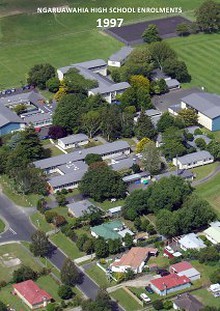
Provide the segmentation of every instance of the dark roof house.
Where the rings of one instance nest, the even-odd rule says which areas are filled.
[[[174,300],[173,305],[174,309],[182,310],[187,311],[199,311],[203,309],[204,307],[204,305],[193,296],[192,295],[188,293],[183,293],[185,294],[178,295],[176,299]]]

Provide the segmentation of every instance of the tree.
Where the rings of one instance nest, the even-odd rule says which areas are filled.
[[[49,137],[51,137],[51,138],[56,140],[67,136],[67,132],[65,128],[61,126],[57,125],[54,125],[50,126],[48,133]]]
[[[149,93],[149,89],[144,87],[139,87],[139,88],[131,86],[121,95],[119,99],[121,103],[121,107],[124,108],[130,106],[135,106],[136,110],[143,110],[152,108],[151,98]]]
[[[132,247],[133,243],[133,237],[128,233],[126,233],[125,237],[123,239],[125,246],[125,247],[130,248]]]
[[[108,245],[104,239],[100,237],[96,239],[94,243],[95,251],[97,259],[98,258],[104,258],[108,256],[109,252]]]
[[[118,106],[116,105],[108,105],[103,108],[101,114],[101,118],[102,120],[100,130],[101,128],[102,133],[107,139],[109,141],[116,138],[120,137],[121,129],[121,123],[120,112],[121,112]]]
[[[19,104],[14,107],[14,111],[17,115],[21,115],[23,113],[27,111],[27,106],[24,104]]]
[[[145,41],[143,42],[150,43],[160,41],[161,41],[161,37],[159,36],[159,32],[157,26],[153,24],[150,24],[147,28],[142,35],[143,40]]]
[[[134,190],[127,198],[126,196],[125,204],[123,207],[123,216],[127,219],[134,221],[139,215],[146,214],[149,212],[148,207],[147,201],[148,201],[150,194],[150,193],[148,190],[138,189],[136,190]],[[130,213],[130,211],[133,211],[133,213]]]
[[[38,230],[31,236],[31,240],[32,242],[30,246],[30,249],[34,256],[39,256],[43,257],[49,254],[51,250],[51,245],[46,235],[43,231]]]
[[[60,84],[60,82],[58,78],[57,77],[54,77],[50,78],[48,81],[47,79],[46,86],[50,92],[55,93],[59,90]]]
[[[0,311],[7,311],[8,309],[6,305],[1,301],[0,302]]]
[[[169,90],[168,86],[167,85],[165,80],[163,79],[159,79],[157,82],[157,86],[158,84],[160,94],[164,94],[168,92]]]
[[[60,227],[66,224],[67,222],[66,218],[65,217],[61,215],[57,215],[56,217],[55,215],[53,222],[56,227]]]
[[[144,148],[143,152],[142,153],[143,157],[142,158],[142,163],[144,167],[144,169],[148,171],[152,174],[157,174],[160,172],[161,168],[161,159],[159,150],[156,146],[154,142],[149,142]]]
[[[94,239],[88,239],[87,237],[87,239],[83,245],[83,252],[85,252],[87,254],[92,254],[94,251]]]
[[[200,250],[199,255],[199,262],[202,263],[210,264],[214,262],[218,262],[218,261],[220,257],[219,253],[215,247],[213,246],[208,246],[210,247],[206,247]]]
[[[150,54],[153,61],[156,67],[157,68],[161,68],[159,69],[163,70],[163,66],[165,61],[169,59],[170,60],[175,60],[177,56],[176,57],[176,53],[166,42],[162,41],[160,42],[156,42],[152,43],[149,47]]]
[[[87,195],[93,198],[97,201],[102,201],[106,199],[115,198],[121,198],[125,196],[126,189],[126,185],[122,180],[120,175],[116,171],[112,171],[108,166],[100,166],[102,167],[97,167],[93,169],[90,167],[83,177],[81,181],[79,186],[79,190],[85,195]]]
[[[220,28],[220,16],[219,11],[220,13],[219,3],[216,2],[211,0],[205,0],[201,5],[196,11],[195,13],[196,19],[197,24],[202,31],[209,33],[218,31]]]
[[[62,194],[60,194],[56,196],[56,200],[59,206],[65,206],[67,202],[65,195],[61,193]]]
[[[130,82],[131,86],[137,89],[144,88],[149,91],[150,86],[150,82],[149,79],[148,79],[142,75],[133,75],[132,77],[131,75]]]
[[[22,282],[26,280],[32,279],[32,280],[36,279],[37,275],[37,273],[29,267],[24,265],[21,266],[21,267],[13,272],[13,282],[16,283]]]
[[[79,70],[75,68],[72,68],[68,70],[68,71],[65,75],[64,79],[63,80],[66,86],[68,94],[69,93],[80,93],[88,95],[87,94],[88,90],[94,88],[98,86],[98,84],[96,80],[93,80],[87,79],[82,75],[80,74]]]
[[[63,284],[69,286],[73,286],[77,284],[79,282],[80,278],[80,274],[76,266],[72,260],[68,258],[64,261],[64,263],[61,269],[61,280]]]
[[[212,140],[207,146],[207,150],[211,153],[215,160],[219,160],[220,158],[220,146],[219,142]]]
[[[87,99],[85,95],[79,94],[68,94],[63,96],[62,97],[58,103],[54,113],[53,116],[53,125],[58,125],[65,128],[73,131],[78,130],[81,124],[80,122],[82,114],[87,111]]]
[[[89,136],[89,138],[91,138],[97,133],[101,126],[101,112],[97,110],[92,110],[82,115],[81,122],[81,126]]]
[[[176,28],[176,31],[179,36],[187,36],[189,35],[191,31],[190,30],[190,25],[186,23],[183,22],[183,23],[178,24]]]
[[[131,168],[134,174],[141,172],[140,171],[140,166],[138,164],[134,163]]]
[[[92,153],[90,153],[86,155],[85,159],[85,163],[90,166],[92,164],[96,162],[101,162],[102,160],[102,159],[101,155]]]
[[[163,64],[163,71],[172,78],[177,79],[179,82],[184,83],[189,82],[191,81],[191,77],[189,73],[186,65],[184,61],[180,61],[176,59],[166,59]]]
[[[164,112],[161,117],[157,123],[157,128],[158,132],[165,132],[165,130],[166,130],[174,125],[174,117],[168,112]]]
[[[190,108],[187,108],[183,109],[178,113],[179,117],[183,119],[184,122],[186,127],[193,126],[193,125],[197,125],[198,123],[198,116],[195,110]]]
[[[111,254],[116,254],[120,252],[122,246],[121,241],[120,239],[112,240],[110,240],[112,239],[108,240],[108,246],[110,255]]]
[[[216,283],[220,283],[220,268],[217,269],[210,275],[210,279],[211,283],[216,284]]]
[[[59,102],[64,95],[67,95],[67,89],[65,85],[63,85],[65,84],[61,82],[61,84],[58,91],[56,92],[54,96],[54,100],[57,102]]]
[[[155,300],[154,302],[153,300],[152,306],[153,306],[155,310],[162,310],[163,308],[163,302],[160,300]]]
[[[178,231],[178,226],[177,221],[175,218],[174,213],[173,213],[170,211],[165,209],[161,209],[157,215],[156,220],[156,226],[159,233],[169,238],[170,237],[172,237],[176,235]]]
[[[58,294],[61,299],[68,299],[72,298],[73,294],[73,292],[70,286],[66,285],[60,285],[58,289]]]
[[[146,146],[147,145],[152,141],[148,138],[146,137],[143,138],[137,143],[136,148],[136,153],[141,153]]]
[[[134,113],[132,113],[128,111],[126,111],[126,107],[123,112],[121,114],[121,136],[128,138],[129,138],[133,137],[134,133]]]
[[[201,150],[205,150],[206,148],[206,143],[204,139],[202,138],[196,138],[195,141],[196,146]]]
[[[115,68],[111,70],[111,77],[114,82],[117,83],[121,82],[121,75],[120,70],[119,68]]]
[[[153,124],[152,123],[151,119],[146,115],[145,116],[144,112],[141,112],[141,113],[140,117],[139,117],[136,125],[134,131],[136,136],[139,140],[145,137],[149,138],[150,139],[154,139],[156,134],[156,131]]]
[[[76,245],[79,249],[81,251],[83,251],[83,247],[85,243],[88,239],[88,236],[85,234],[83,234],[79,236],[77,240]]]
[[[161,147],[161,148],[163,155],[169,159],[173,159],[176,155],[180,156],[185,154],[187,151],[186,152],[186,148],[184,145],[184,137],[181,131],[175,127],[170,127],[162,134],[162,138],[163,144]]]
[[[54,218],[59,214],[57,212],[52,210],[49,210],[45,212],[45,219],[48,223],[52,223],[54,222]]]
[[[46,82],[51,78],[55,77],[55,68],[51,65],[47,63],[45,64],[38,64],[31,68],[29,72],[28,71],[28,76],[27,80],[28,84],[30,84],[34,86],[38,86],[41,89],[45,89],[46,87]]]

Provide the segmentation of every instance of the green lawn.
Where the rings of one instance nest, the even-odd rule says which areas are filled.
[[[50,157],[51,156],[52,157],[57,156],[65,153],[63,152],[59,149],[59,148],[54,145],[49,146],[51,147],[47,147],[44,149],[49,149],[51,153]]]
[[[46,222],[44,215],[43,215],[38,212],[37,212],[33,214],[32,214],[30,218],[32,222],[36,227],[45,232],[47,232],[52,230],[55,228],[52,225]]]
[[[198,289],[200,290],[193,291],[193,293],[192,294],[196,296],[204,305],[211,307],[211,306],[215,307],[219,307],[220,302],[219,299],[220,298],[216,298],[206,289]]]
[[[52,296],[55,301],[61,301],[61,299],[58,295],[57,291],[58,291],[59,284],[49,275],[45,276],[43,276],[37,279],[36,283],[40,286],[39,287],[44,289]]]
[[[21,245],[17,243],[13,243],[15,244],[9,244],[0,246],[0,281],[4,280],[6,281],[10,281],[12,277],[13,271],[17,269],[23,264],[32,267],[35,271],[39,271],[41,268],[37,262],[25,248]],[[17,263],[13,262],[9,261],[14,259],[20,259],[21,262],[16,264]]]
[[[198,180],[202,179],[214,171],[215,169],[219,164],[219,162],[216,162],[214,163],[202,166],[192,169],[193,173],[196,174],[196,180]]]
[[[215,210],[220,217],[220,174],[217,174],[216,176],[211,179],[211,180],[196,187],[196,191],[199,195],[201,197],[207,200],[210,204]]]
[[[107,59],[110,55],[121,47],[123,44],[95,28],[97,18],[120,17],[124,18],[124,23],[134,22],[138,20],[144,20],[158,18],[165,15],[154,13],[149,14],[143,13],[132,13],[119,14],[106,13],[80,14],[35,14],[38,6],[47,6],[49,7],[68,3],[70,7],[112,7],[117,6],[124,7],[146,7],[146,1],[144,0],[125,0],[120,0],[105,1],[103,6],[103,0],[89,1],[91,0],[84,0],[83,3],[75,0],[47,0],[39,4],[34,1],[20,0],[8,0],[1,3],[1,15],[12,14],[10,16],[0,19],[0,42],[1,46],[0,67],[0,89],[13,86],[18,86],[26,79],[26,75],[31,66],[38,63],[48,62],[57,67],[64,66],[76,62],[97,58],[102,58]],[[172,6],[182,7],[184,16],[193,17],[193,10],[204,0],[173,0]],[[150,7],[159,7],[170,6],[169,1],[158,0],[156,4],[154,0],[149,0],[147,4]],[[210,54],[207,60],[211,59]],[[209,76],[214,78],[213,74]]]
[[[1,218],[0,221],[0,233],[4,231],[5,229],[5,224],[3,220]]]
[[[220,34],[201,34],[197,35],[192,35],[188,37],[184,38],[173,38],[166,41],[173,47],[180,59],[185,61],[189,71],[192,77],[192,82],[186,87],[196,86],[205,88],[205,90],[209,92],[220,93],[219,85],[215,82],[220,80],[220,59],[219,54],[220,38]]]
[[[73,242],[62,233],[60,232],[50,237],[51,241],[61,249],[67,256],[73,260],[77,258],[81,257],[85,255],[82,251],[81,253],[74,242]]]
[[[95,263],[88,269],[86,269],[86,273],[102,288],[106,288],[112,286],[116,284],[114,280],[110,281],[107,279],[106,275],[103,270],[101,270]]]
[[[140,310],[142,309],[141,305],[136,302],[132,296],[131,296],[122,288],[121,288],[111,293],[111,295],[112,297],[119,302],[120,305],[127,311],[134,311]]]
[[[12,286],[10,285],[7,286],[1,289],[0,298],[0,300],[6,304],[7,306],[9,303],[10,308],[17,310],[25,310],[30,311],[30,310],[22,301],[19,297],[12,294]]]
[[[9,179],[6,175],[2,175],[1,177],[0,175],[0,182],[2,189],[3,193],[17,205],[21,206],[26,207],[36,206],[38,199],[39,201],[40,196],[35,194],[25,195],[23,195],[16,193],[11,184]]]
[[[201,274],[201,280],[203,285],[208,286],[209,286],[211,282],[210,281],[209,277],[218,267],[218,265],[209,265],[201,264],[196,260],[191,261],[191,262],[194,268],[196,268]]]

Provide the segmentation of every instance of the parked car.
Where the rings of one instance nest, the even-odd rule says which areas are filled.
[[[161,275],[162,277],[170,274],[170,272],[168,270],[164,269],[158,269],[156,272],[156,273]]]
[[[144,293],[143,292],[140,296],[141,299],[145,302],[149,302],[152,300]]]
[[[169,246],[168,245],[165,249],[171,254],[175,253],[174,252],[174,250]]]
[[[154,292],[150,286],[146,286],[145,289],[148,293],[153,294]]]

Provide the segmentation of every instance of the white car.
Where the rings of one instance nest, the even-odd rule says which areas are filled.
[[[175,253],[174,252],[174,250],[169,246],[168,245],[165,249],[171,254]]]
[[[149,302],[152,300],[144,293],[143,292],[140,296],[141,299],[145,302]]]

